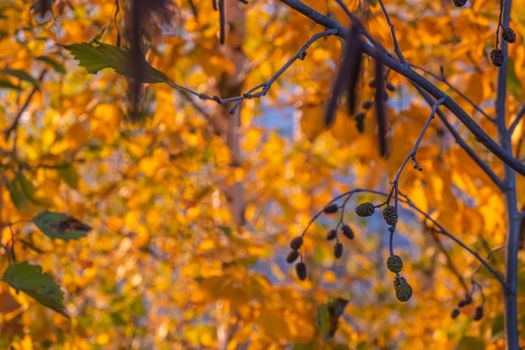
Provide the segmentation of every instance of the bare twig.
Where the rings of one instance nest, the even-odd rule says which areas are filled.
[[[484,266],[489,270],[504,288],[506,290],[508,286],[503,276],[491,266],[489,262],[484,259],[481,255],[468,246],[458,238],[447,230],[429,214],[425,212],[419,208],[404,194],[400,192],[400,196],[404,198],[400,201],[406,204],[419,213],[439,229],[438,233],[445,235],[466,250],[472,255]]]
[[[493,122],[495,121],[495,118],[491,116],[487,113],[478,105],[471,100],[471,99],[450,83],[442,71],[440,76],[425,68],[417,65],[412,64],[411,67],[419,70],[429,75],[435,79],[442,82],[447,85],[450,89],[456,93],[468,103],[475,109],[483,115],[484,117]]]
[[[444,104],[469,130],[473,134],[475,135],[477,140],[496,156],[520,174],[525,176],[525,165],[513,156],[512,153],[504,149],[487,134],[476,121],[471,118],[453,99],[447,99]],[[363,52],[375,59],[380,57],[384,60],[385,65],[404,76],[422,88],[436,99],[448,96],[429,81],[410,68],[407,64],[403,64],[388,54],[382,49],[371,45],[367,43],[363,43]],[[298,0],[279,0],[283,3],[311,19],[311,20],[328,28],[338,30],[337,35],[344,38],[346,34],[346,30],[334,19],[324,15]]]
[[[487,175],[494,183],[498,188],[503,189],[506,187],[503,181],[493,170],[491,167],[486,164],[466,142],[459,134],[454,127],[448,120],[442,111],[438,108],[436,112],[441,120],[445,125],[456,141],[460,146],[472,159]],[[415,84],[413,84],[416,89],[430,106],[433,104],[432,97],[425,91],[421,88]]]
[[[392,185],[397,187],[402,172],[406,166],[409,160],[412,160],[416,169],[421,170],[417,162],[416,155],[421,142],[431,122],[434,118],[438,108],[441,104],[445,103],[447,98],[443,97],[437,101],[432,105],[432,110],[423,127],[418,138],[411,151],[407,156],[398,170],[393,181]]]
[[[424,218],[434,226],[433,230],[437,233],[447,237],[463,248],[478,260],[496,279],[502,286],[506,290],[508,287],[503,276],[486,260],[482,256],[467,245],[463,241],[447,230],[436,220],[432,216],[415,205],[408,196],[398,191],[400,197],[399,199],[399,203],[403,203],[417,212]],[[334,203],[341,199],[346,197],[345,205],[349,198],[350,197],[357,193],[366,193],[373,194],[385,197],[390,197],[392,194],[380,191],[367,189],[357,188],[334,197],[328,204]],[[323,210],[321,210],[315,214],[302,232],[301,237],[304,237],[309,228],[318,217],[322,215]]]
[[[4,136],[6,141],[10,138],[11,134],[17,129],[18,125],[23,114],[29,106],[33,97],[39,89],[38,85],[33,87],[33,88],[27,97],[24,103],[17,113],[12,123],[4,132]],[[47,69],[44,69],[40,74],[38,80],[41,83],[45,77],[47,73]]]
[[[400,48],[396,35],[394,26],[391,21],[385,6],[382,0],[379,0],[379,1],[382,11],[389,26],[394,46],[394,50],[399,59],[401,63],[405,63],[406,61],[400,49]]]
[[[465,291],[467,295],[469,291],[468,286],[464,278],[460,273],[458,269],[454,263],[451,257],[435,230],[431,230],[432,234],[432,238],[443,255],[445,256],[449,270],[454,274]]]
[[[173,88],[184,93],[195,96],[203,100],[212,100],[221,105],[223,105],[234,102],[235,103],[230,112],[232,115],[236,110],[244,99],[252,99],[259,98],[266,95],[269,90],[275,82],[296,60],[304,58],[306,51],[313,43],[321,38],[339,34],[338,30],[334,29],[329,29],[314,35],[302,46],[300,50],[289,59],[270,79],[250,89],[242,95],[228,98],[222,98],[218,96],[210,96],[180,85],[170,81],[166,83]]]

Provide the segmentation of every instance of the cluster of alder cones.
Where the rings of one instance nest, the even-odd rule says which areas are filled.
[[[286,259],[289,264],[294,263],[300,257],[300,261],[295,266],[296,274],[300,280],[305,280],[307,277],[307,269],[305,264],[302,260],[302,256],[299,251],[303,243],[303,235],[295,237],[290,243],[291,250]],[[338,225],[335,229],[330,229],[326,235],[326,240],[330,241],[335,240],[333,251],[335,258],[341,258],[343,253],[343,245],[339,240],[339,232],[350,240],[353,240],[355,236],[353,231],[349,225],[343,223],[342,225]],[[338,212],[340,208],[336,203],[332,203],[323,208],[323,214],[334,214]],[[339,231],[339,226],[341,227]]]
[[[397,299],[402,302],[408,301],[412,295],[412,288],[405,278],[400,275],[403,267],[403,262],[400,256],[392,254],[387,258],[387,267],[390,271],[395,273],[396,275],[394,279],[394,287]],[[395,230],[396,225],[398,221],[398,216],[397,209],[393,206],[387,205],[383,211],[383,217],[385,221],[389,226],[389,230],[392,234]],[[376,206],[371,202],[365,202],[358,205],[355,210],[357,214],[362,217],[367,217],[374,214]]]
[[[456,319],[460,314],[461,313],[460,309],[472,304],[473,302],[472,296],[469,294],[466,298],[457,303],[457,307],[453,309],[451,313],[451,317],[452,319]],[[478,321],[482,319],[484,315],[484,312],[483,303],[475,308],[473,318],[474,321]]]
[[[490,52],[490,60],[494,66],[499,67],[503,65],[505,57],[503,51],[497,47]],[[510,27],[504,28],[502,26],[502,38],[509,43],[516,43],[516,35],[514,31]],[[457,7],[462,7],[466,4],[466,0],[453,0],[454,5]],[[498,46],[498,39],[496,46]]]
[[[412,288],[405,278],[400,275],[403,265],[401,257],[391,254],[387,260],[387,268],[396,274],[394,281],[394,287],[397,299],[403,302],[408,301],[412,295]],[[290,244],[291,250],[286,259],[289,264],[296,262],[300,257],[300,261],[295,266],[296,274],[301,281],[307,279],[307,269],[300,252],[303,242],[303,238],[304,234],[293,238]],[[335,240],[334,249],[334,258],[341,258],[343,251],[343,246],[339,239],[339,232],[351,241],[355,238],[355,234],[349,225],[340,222],[335,229],[330,229],[326,235],[326,240],[330,241]],[[398,220],[398,216],[397,209],[393,206],[387,205],[383,211],[383,217],[385,221],[389,226],[389,231],[393,233]],[[358,205],[355,209],[356,214],[361,217],[368,217],[373,215],[378,207],[371,202],[365,202]],[[333,214],[338,212],[341,208],[335,203],[331,203],[321,211],[325,214]]]

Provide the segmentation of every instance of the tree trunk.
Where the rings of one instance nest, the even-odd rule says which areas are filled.
[[[506,287],[504,291],[505,317],[505,330],[508,350],[519,350],[517,296],[518,270],[518,258],[520,227],[520,214],[517,206],[516,183],[516,174],[514,170],[505,163],[504,168],[505,176],[504,180],[506,187],[504,191],[506,205],[507,219],[507,229],[505,257],[505,264],[506,268],[505,275]],[[499,140],[502,147],[508,154],[512,154],[512,147],[511,136],[506,126],[507,71],[508,67],[508,50],[506,41],[502,39],[501,48],[506,58],[504,63],[498,73],[498,80],[496,104],[496,118]],[[508,27],[510,20],[511,0],[502,3],[503,7],[504,5],[502,27]]]
[[[225,73],[218,78],[216,89],[219,96],[228,97],[241,95],[243,89],[246,63],[247,59],[242,50],[242,45],[245,38],[245,22],[244,5],[238,1],[226,1],[225,11],[226,15],[226,39],[225,44],[221,46],[217,45],[223,56],[233,64],[234,70],[229,74]],[[240,107],[234,114],[230,114],[228,106],[220,106],[218,105],[212,115],[211,120],[212,125],[216,133],[222,136],[225,140],[231,153],[232,159],[232,172],[241,165],[242,160],[240,144],[240,130],[241,124]],[[230,209],[233,219],[237,227],[243,226],[245,222],[244,211],[245,213],[244,187],[242,182],[237,182],[233,184],[225,186],[224,190]]]

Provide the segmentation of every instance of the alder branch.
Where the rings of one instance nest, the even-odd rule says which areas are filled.
[[[460,146],[472,159],[487,175],[493,182],[496,186],[502,190],[506,188],[504,181],[494,172],[492,168],[485,163],[479,156],[466,142],[459,134],[448,120],[442,111],[438,107],[437,112],[440,119],[445,125],[456,141]],[[421,88],[415,84],[412,84],[429,105],[432,106],[433,102],[432,97],[425,91]]]
[[[246,92],[239,96],[224,98],[217,96],[210,96],[172,82],[167,83],[172,87],[182,92],[193,95],[203,100],[212,100],[221,105],[234,102],[236,103],[229,113],[233,114],[242,101],[246,99],[253,99],[265,96],[278,78],[298,59],[304,59],[308,48],[316,41],[324,37],[340,34],[337,29],[329,29],[322,32],[320,32],[314,35],[303,45],[299,51],[295,54],[268,80],[250,89]]]
[[[406,194],[399,192],[400,197],[398,202],[402,203],[411,208],[420,214],[434,226],[434,231],[437,233],[447,237],[464,249],[480,262],[496,279],[506,291],[509,288],[502,274],[492,267],[490,263],[486,260],[478,253],[471,248],[460,239],[446,229],[428,213],[424,211],[415,205]],[[389,198],[392,195],[381,191],[359,188],[353,190],[343,193],[333,198],[328,204],[332,204],[345,197],[351,196],[357,193],[366,193],[373,194]],[[318,217],[323,214],[323,209],[322,209],[314,215],[301,234],[301,238],[307,233],[308,229]],[[385,204],[386,202],[379,205],[380,206]]]
[[[40,90],[39,86],[34,86],[33,88],[27,97],[24,103],[17,113],[12,123],[4,132],[4,136],[6,141],[10,138],[10,136],[17,128],[19,124],[21,118],[23,114],[29,106],[36,92]],[[45,68],[38,77],[38,81],[41,83],[45,77],[47,71]]]
[[[525,176],[525,166],[509,152],[504,149],[489,136],[453,99],[448,98],[444,104],[469,130],[476,138],[482,144],[490,151],[508,165],[522,175]],[[410,68],[409,64],[404,64],[397,60],[387,53],[381,48],[377,48],[368,43],[363,42],[362,47],[364,53],[375,59],[382,60],[385,65],[407,78],[421,87],[437,100],[448,95],[422,76]],[[347,34],[347,30],[338,22],[334,19],[322,14],[298,0],[278,0],[324,27],[337,30],[337,35],[344,39]]]
[[[415,169],[419,170],[423,170],[419,165],[416,158],[417,151],[424,136],[429,127],[431,122],[434,118],[437,111],[438,107],[446,101],[445,97],[437,101],[432,104],[431,112],[424,125],[411,151],[405,158],[401,165],[397,171],[393,181],[389,195],[385,202],[380,205],[382,205],[389,203],[393,195],[395,196],[394,202],[397,211],[398,205],[399,179],[404,169],[410,160],[412,160]],[[393,230],[391,232],[393,235]]]
[[[454,263],[449,253],[435,230],[430,230],[432,233],[431,237],[443,255],[445,256],[447,263],[446,263],[449,269],[456,277],[467,295],[470,292],[467,284],[465,280]]]
[[[392,39],[394,46],[394,50],[399,59],[401,63],[405,63],[406,61],[401,51],[396,35],[394,26],[390,19],[390,17],[382,0],[379,0],[379,1],[381,8],[391,32]]]
[[[447,85],[447,86],[461,97],[475,109],[479,112],[486,118],[492,122],[495,122],[495,118],[491,116],[483,110],[480,106],[475,103],[467,96],[458,89],[452,84],[448,80],[441,70],[441,77],[431,71],[423,67],[416,65],[412,64],[411,67],[420,70],[425,73],[429,75],[435,79]]]
[[[400,192],[399,191],[400,196],[404,198],[400,201],[406,204],[413,209],[419,213],[423,216],[435,226],[439,229],[437,232],[444,235],[452,240],[466,250],[472,255],[484,266],[489,270],[489,271],[507,291],[508,287],[502,274],[501,274],[492,267],[488,261],[484,259],[481,255],[468,246],[458,238],[447,230],[429,214],[425,212],[419,208],[412,202],[408,196]]]

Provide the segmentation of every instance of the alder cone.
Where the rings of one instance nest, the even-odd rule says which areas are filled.
[[[306,265],[302,262],[298,262],[295,267],[297,276],[301,280],[305,280],[307,276],[307,272]]]
[[[373,203],[369,202],[365,202],[360,204],[355,208],[355,210],[356,214],[361,217],[367,217],[373,215],[375,212],[375,207]]]
[[[404,277],[395,277],[394,280],[394,288],[396,288],[400,286],[401,284],[405,284],[409,283],[407,281]]]
[[[326,236],[326,240],[331,240],[335,239],[337,235],[337,231],[333,229],[329,231]]]
[[[402,258],[397,255],[391,255],[393,256],[389,256],[387,260],[387,266],[389,270],[393,272],[398,273],[402,270],[403,266]]]
[[[345,224],[345,225],[342,226],[342,231],[344,236],[351,240],[353,240],[355,236],[353,231],[350,226]]]
[[[456,308],[451,312],[451,317],[452,319],[456,319],[459,315],[460,314],[460,310]]]
[[[291,250],[288,255],[286,261],[290,264],[294,262],[299,256],[299,252],[296,250]]]
[[[398,214],[396,208],[393,206],[388,206],[384,209],[383,214],[383,216],[385,221],[388,225],[392,226],[396,224],[398,220]]]
[[[493,49],[490,54],[490,57],[492,64],[498,67],[502,66],[504,62],[504,55],[502,50],[500,49]]]
[[[395,287],[396,295],[397,299],[402,302],[406,302],[407,301],[411,298],[412,294],[412,290],[411,286],[407,283],[401,283],[396,289]]]
[[[339,242],[337,242],[334,247],[334,254],[335,258],[340,258],[342,256],[343,252],[343,245]]]
[[[454,5],[457,7],[462,7],[466,4],[466,0],[453,0]]]
[[[514,31],[509,27],[504,29],[502,35],[503,39],[509,43],[515,43],[516,41],[516,35]]]
[[[482,319],[484,315],[484,311],[482,306],[478,306],[475,310],[474,317],[472,318],[476,321],[478,321]]]
[[[291,241],[290,245],[291,249],[296,250],[297,250],[302,246],[303,240],[301,236],[297,236]]]
[[[324,207],[323,212],[327,214],[329,214],[336,213],[338,210],[339,209],[337,204],[333,203]]]

